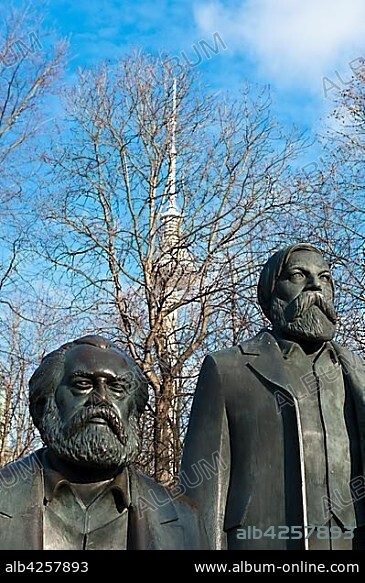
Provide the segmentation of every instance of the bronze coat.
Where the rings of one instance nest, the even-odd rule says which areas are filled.
[[[253,339],[233,348],[208,355],[203,364],[194,398],[182,461],[181,481],[187,494],[198,502],[201,507],[211,546],[217,548],[227,548],[250,549],[270,549],[303,548],[303,540],[271,539],[237,539],[237,529],[253,526],[263,530],[273,525],[277,531],[278,526],[299,526],[303,524],[302,478],[300,456],[300,434],[295,396],[291,389],[296,381],[289,365],[285,365],[280,349],[272,335],[265,329]],[[342,367],[347,402],[352,401],[352,408],[355,412],[350,437],[357,449],[356,475],[364,476],[365,428],[365,365],[363,360],[333,342],[334,347]],[[324,524],[322,500],[311,500],[310,524]],[[346,526],[353,526],[354,510],[353,503],[337,511],[337,516]],[[277,393],[286,397],[288,405],[278,409]],[[357,509],[357,525],[364,524],[363,509]],[[206,475],[204,468],[208,462],[213,469]]]
[[[129,467],[132,508],[130,512],[128,531],[128,549],[139,550],[169,550],[202,549],[207,548],[206,536],[199,517],[195,504],[184,496],[174,497],[161,485],[145,475]],[[0,470],[0,550],[41,550],[43,546],[43,503],[44,495],[43,476],[40,452],[36,452],[21,460],[10,464]],[[143,509],[139,513],[138,508]]]

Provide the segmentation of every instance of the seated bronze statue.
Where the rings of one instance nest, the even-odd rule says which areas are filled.
[[[99,336],[86,336],[64,345],[44,358],[30,380],[30,409],[33,420],[46,446],[19,461],[9,464],[0,470],[0,550],[58,550],[197,549],[206,548],[206,540],[196,508],[185,496],[174,497],[161,485],[137,470],[133,464],[139,450],[136,424],[148,400],[148,384],[134,361],[114,344]]]

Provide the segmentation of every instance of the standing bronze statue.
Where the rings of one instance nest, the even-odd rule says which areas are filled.
[[[20,461],[9,464],[0,470],[0,550],[6,550],[60,550],[195,549],[206,548],[206,540],[195,505],[183,496],[175,498],[162,486],[135,469],[132,463],[138,452],[137,421],[145,407],[148,397],[148,385],[140,370],[131,358],[114,344],[99,336],[86,336],[64,345],[44,358],[30,380],[30,408],[33,419],[46,446]]]
[[[308,244],[297,244],[278,251],[265,263],[258,285],[258,301],[273,328],[263,330],[254,338],[235,347],[208,355],[203,364],[196,391],[183,455],[181,479],[188,494],[200,503],[212,548],[247,549],[337,549],[364,548],[365,502],[364,462],[365,458],[365,362],[333,341],[337,317],[333,306],[334,288],[329,266],[318,249]],[[215,475],[206,480],[198,480],[195,470],[200,459],[211,459],[214,455],[219,457]]]

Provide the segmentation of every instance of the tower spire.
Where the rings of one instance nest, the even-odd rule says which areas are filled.
[[[176,187],[176,161],[177,157],[176,142],[176,121],[177,99],[177,81],[174,77],[173,84],[172,104],[171,127],[171,136],[169,159],[169,174],[167,184],[167,205],[168,211],[173,211],[177,212]]]
[[[162,236],[161,244],[163,249],[171,249],[178,243],[179,237],[181,214],[179,210],[177,198],[176,171],[177,154],[176,143],[177,109],[177,81],[174,77],[172,88],[172,106],[169,125],[170,135],[170,142],[167,179],[165,191],[165,210],[161,217],[162,221],[162,228],[161,232]]]

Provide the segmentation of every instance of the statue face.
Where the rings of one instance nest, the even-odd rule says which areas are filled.
[[[54,393],[50,395],[45,405],[43,415],[39,422],[39,430],[44,441],[60,458],[79,465],[96,468],[117,468],[131,463],[138,452],[137,412],[136,408],[135,391],[139,388],[129,364],[118,351],[102,349],[91,345],[78,345],[66,352],[63,376]]]
[[[329,267],[321,255],[315,252],[304,250],[299,250],[292,253],[276,284],[271,309],[271,320],[273,324],[273,328],[281,334],[299,340],[329,340],[333,338],[335,331],[336,315],[333,305],[333,295],[332,280]]]
[[[55,397],[61,420],[66,425],[70,423],[76,414],[86,408],[99,405],[107,407],[124,422],[128,422],[128,414],[134,404],[133,390],[127,391],[129,383],[125,381],[131,376],[128,365],[117,351],[101,349],[90,345],[81,345],[73,348],[66,355],[63,377],[56,391]],[[100,429],[108,425],[108,420],[101,416],[94,416],[87,422]]]
[[[289,303],[304,291],[317,291],[321,293],[327,301],[333,302],[332,279],[330,269],[328,265],[321,255],[315,252],[304,250],[293,251],[275,287],[276,296]]]

